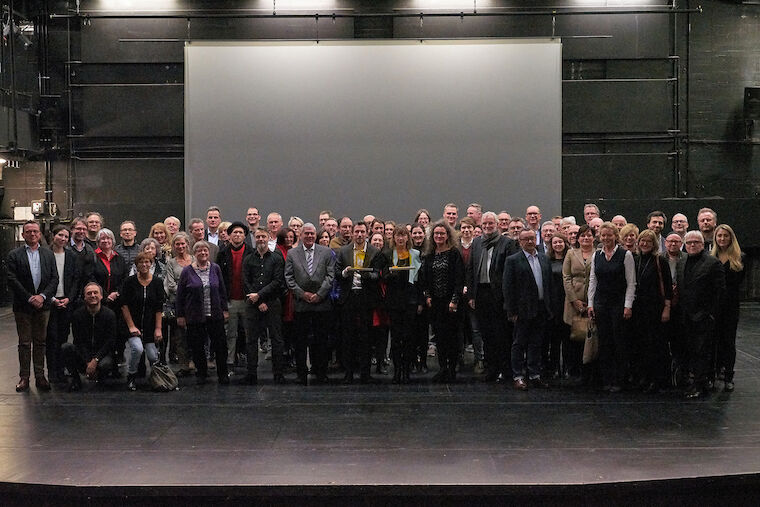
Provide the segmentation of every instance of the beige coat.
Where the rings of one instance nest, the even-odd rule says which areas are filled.
[[[578,314],[572,303],[578,299],[587,304],[588,290],[588,283],[590,274],[591,262],[591,257],[584,263],[583,256],[580,248],[568,251],[563,264],[563,279],[565,292],[566,296],[563,317],[564,322],[570,326],[572,323],[572,318]]]

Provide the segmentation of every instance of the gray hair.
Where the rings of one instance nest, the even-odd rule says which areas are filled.
[[[208,250],[210,251],[209,243],[204,240],[199,240],[194,243],[194,244],[192,248],[193,252],[193,254],[195,254],[199,248],[204,247]]]
[[[156,254],[158,254],[161,250],[161,245],[155,238],[149,237],[142,240],[139,246],[139,252],[143,252],[148,244],[153,243],[155,248]]]
[[[316,228],[313,223],[309,222],[308,222],[304,224],[303,223],[302,230],[306,230],[308,228],[312,229],[316,232],[317,229]]]
[[[553,221],[549,220],[544,222],[543,222],[541,226],[541,230],[543,230],[544,227],[549,226],[556,229],[556,227]]]
[[[492,211],[488,211],[484,213],[483,213],[481,217],[481,221],[487,217],[490,216],[494,221],[498,221],[498,217],[496,213]]]
[[[561,219],[560,226],[562,226],[568,224],[573,225],[577,225],[575,216],[568,216]]]
[[[687,232],[686,232],[684,237],[683,240],[685,244],[689,239],[699,240],[700,243],[704,244],[704,238],[701,232],[696,230],[692,230]]]
[[[103,228],[98,231],[98,232],[96,236],[96,241],[100,241],[102,235],[105,235],[111,239],[114,244],[115,244],[115,236],[113,232],[109,229],[107,228]]]

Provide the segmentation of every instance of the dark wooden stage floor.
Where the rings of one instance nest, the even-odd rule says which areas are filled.
[[[591,500],[650,501],[681,497],[707,504],[731,494],[732,504],[757,504],[760,467],[760,304],[744,306],[740,323],[735,393],[714,392],[701,401],[684,401],[676,392],[648,395],[638,393],[604,394],[589,390],[556,388],[524,392],[477,382],[465,371],[463,382],[449,386],[432,385],[426,376],[409,385],[351,386],[321,386],[273,385],[268,371],[260,371],[260,385],[255,387],[206,385],[196,386],[193,379],[182,379],[181,390],[173,393],[127,392],[121,382],[101,388],[86,385],[83,392],[15,393],[18,366],[13,315],[0,318],[0,490],[7,502],[97,504],[98,498],[122,498],[117,504],[172,504],[170,500],[194,495],[200,504],[246,497],[276,504],[337,503],[429,504],[424,495],[436,496],[445,503],[505,504],[503,498],[543,498],[547,503],[582,504]]]

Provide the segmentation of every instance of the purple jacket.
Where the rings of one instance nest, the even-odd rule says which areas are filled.
[[[176,306],[176,317],[184,317],[187,323],[202,323],[206,320],[203,309],[203,288],[201,280],[191,264],[183,268],[177,287]],[[211,319],[219,320],[224,318],[223,312],[228,310],[226,291],[219,266],[214,263],[210,263],[209,277],[211,305]]]

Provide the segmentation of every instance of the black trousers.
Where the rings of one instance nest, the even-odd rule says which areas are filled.
[[[295,335],[296,341],[295,345],[297,374],[299,378],[306,378],[308,374],[307,361],[307,350],[314,374],[318,377],[323,377],[327,375],[328,358],[327,349],[328,330],[330,325],[330,317],[332,313],[328,311],[295,312]]]
[[[515,324],[511,354],[512,374],[513,378],[523,377],[526,371],[530,379],[539,378],[542,372],[542,353],[547,321],[547,312],[543,306],[539,306],[539,312],[533,319],[518,319]]]
[[[267,312],[261,312],[256,305],[247,305],[246,310],[246,317],[251,336],[246,336],[247,362],[247,373],[256,374],[258,363],[259,337],[264,336],[268,329],[272,348],[272,369],[274,375],[282,375],[284,365],[284,344],[282,331],[281,308],[281,302],[275,299],[268,304]]]
[[[631,358],[631,362],[636,371],[634,376],[643,382],[664,385],[669,376],[670,358],[663,322],[661,322],[663,306],[659,304],[639,304],[635,302],[632,311],[632,321],[633,326],[632,343],[637,344],[633,350],[636,356]]]
[[[733,382],[736,355],[736,338],[739,316],[739,309],[738,305],[734,306],[724,305],[717,317],[715,326],[717,341],[717,370],[725,369],[725,382]]]
[[[86,371],[87,364],[91,359],[90,357],[84,358],[74,344],[66,342],[61,347],[61,357],[63,364],[69,371],[72,375],[79,374],[84,374]],[[113,367],[113,359],[111,354],[105,356],[99,361],[96,369],[98,378],[102,378],[108,375]]]
[[[368,376],[371,370],[369,327],[371,319],[371,309],[368,305],[363,290],[350,290],[344,302],[341,311],[342,337],[342,361],[348,375],[358,371],[362,376]]]
[[[415,358],[415,354],[413,336],[416,314],[417,304],[411,304],[399,309],[392,309],[389,311],[390,315],[391,329],[391,354],[395,371],[409,371]]]
[[[462,345],[459,341],[458,326],[458,313],[449,311],[450,298],[435,298],[434,296],[430,310],[430,316],[434,333],[436,337],[437,355],[441,371],[447,371],[450,377],[456,376],[456,368],[460,352]]]
[[[483,341],[484,359],[486,363],[488,376],[494,377],[502,373],[511,374],[511,359],[512,325],[508,328],[504,311],[492,289],[489,284],[479,284],[475,300],[475,312]]]
[[[224,319],[215,319],[207,318],[205,322],[201,323],[187,323],[187,336],[188,342],[192,350],[192,355],[196,370],[196,376],[200,378],[206,378],[208,373],[207,362],[204,347],[207,338],[210,338],[211,348],[215,352],[216,368],[217,375],[219,379],[226,378],[228,373],[226,361],[227,355],[227,351],[226,336],[224,324]]]
[[[59,308],[52,304],[49,316],[47,332],[46,349],[46,357],[48,368],[48,374],[51,380],[59,379],[63,377],[64,364],[62,358],[61,346],[68,341],[71,311],[70,305],[65,308]]]
[[[698,385],[703,388],[712,377],[713,371],[713,352],[715,344],[714,327],[715,323],[711,317],[700,321],[694,322],[686,318],[683,327],[684,336],[686,341],[687,355],[687,367],[690,374]]]
[[[626,378],[628,371],[629,356],[623,317],[624,306],[614,304],[609,306],[599,305],[594,306],[594,313],[597,326],[599,345],[599,353],[598,358],[604,386],[621,386]]]

